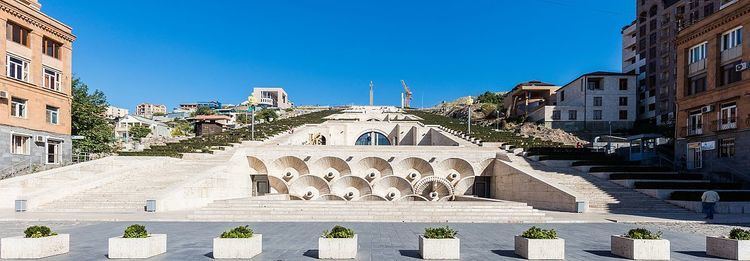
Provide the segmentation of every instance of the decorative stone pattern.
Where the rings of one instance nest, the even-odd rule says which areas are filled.
[[[69,234],[58,234],[60,235],[38,238],[27,238],[20,236],[0,239],[0,259],[22,259],[43,258],[61,254],[69,253]]]
[[[612,235],[611,238],[611,252],[612,254],[630,259],[639,260],[670,260],[670,242],[664,239],[654,240],[648,240],[632,239],[616,235]]]
[[[167,234],[151,234],[146,238],[127,238],[117,237],[109,238],[108,253],[108,258],[113,259],[140,259],[152,257],[166,252],[167,240]]]
[[[357,255],[358,243],[358,236],[356,233],[353,238],[325,238],[321,237],[318,241],[318,257],[321,259],[355,259]]]
[[[717,237],[706,237],[706,254],[710,256],[714,256],[732,260],[750,260],[750,240],[736,240],[727,238]]]
[[[515,241],[515,253],[527,259],[561,260],[565,259],[565,243],[564,239],[530,239],[519,236],[515,236],[514,243]]]
[[[460,238],[446,239],[430,239],[426,238],[422,235],[419,235],[419,253],[423,259],[440,260],[447,260],[460,259]]]
[[[254,257],[262,252],[262,234],[253,234],[252,238],[213,238],[213,258],[218,259],[249,259]]]

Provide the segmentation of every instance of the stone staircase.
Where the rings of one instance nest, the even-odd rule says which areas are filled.
[[[188,219],[199,221],[244,221],[305,222],[309,221],[330,222],[449,222],[472,223],[534,223],[545,222],[550,219],[542,213],[523,203],[497,201],[493,202],[469,201],[434,202],[417,202],[363,201],[350,202],[346,201],[322,201],[282,200],[255,200],[250,198],[215,201],[204,208],[194,212]]]

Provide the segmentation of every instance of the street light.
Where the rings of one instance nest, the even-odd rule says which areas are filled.
[[[468,110],[467,129],[467,134],[470,135],[471,133],[471,115],[472,109],[471,107],[473,103],[473,99],[472,97],[468,97],[467,101],[466,99],[466,105],[468,106]]]
[[[251,112],[251,138],[254,142],[255,141],[254,134],[255,130],[254,126],[255,118],[254,113],[257,102],[254,96],[252,95],[251,94],[248,98],[248,111]]]

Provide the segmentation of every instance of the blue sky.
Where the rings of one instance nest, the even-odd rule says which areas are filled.
[[[325,0],[214,1],[192,0],[173,1],[131,0],[127,1],[43,0],[43,11],[71,26],[78,38],[74,45],[73,72],[91,87],[105,92],[112,105],[133,109],[140,102],[164,103],[171,108],[182,102],[218,100],[228,104],[244,101],[254,86],[280,86],[285,88],[295,103],[330,105],[368,103],[368,81],[375,82],[377,104],[399,105],[401,88],[400,80],[406,80],[414,92],[413,106],[429,106],[461,96],[476,95],[486,90],[503,91],[512,88],[516,83],[534,79],[563,85],[582,73],[600,70],[620,71],[621,44],[620,29],[634,19],[635,0],[524,0],[419,1],[389,0],[355,1]]]

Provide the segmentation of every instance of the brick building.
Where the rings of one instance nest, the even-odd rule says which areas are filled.
[[[741,68],[750,60],[747,37],[747,30],[750,26],[750,0],[740,0],[730,5],[725,5],[716,13],[686,28],[680,32],[676,42],[677,54],[677,123],[676,157],[690,169],[699,169],[708,173],[726,173],[747,174],[750,167],[750,70]]]
[[[0,175],[5,174],[11,169],[26,166],[46,167],[70,162],[72,158],[71,125],[71,88],[72,42],[76,39],[70,27],[44,14],[37,0],[0,0],[0,22],[5,26],[0,26],[0,35],[6,35],[6,41],[0,41],[0,53],[4,55],[7,61],[0,66],[4,67],[4,77],[0,77]]]

